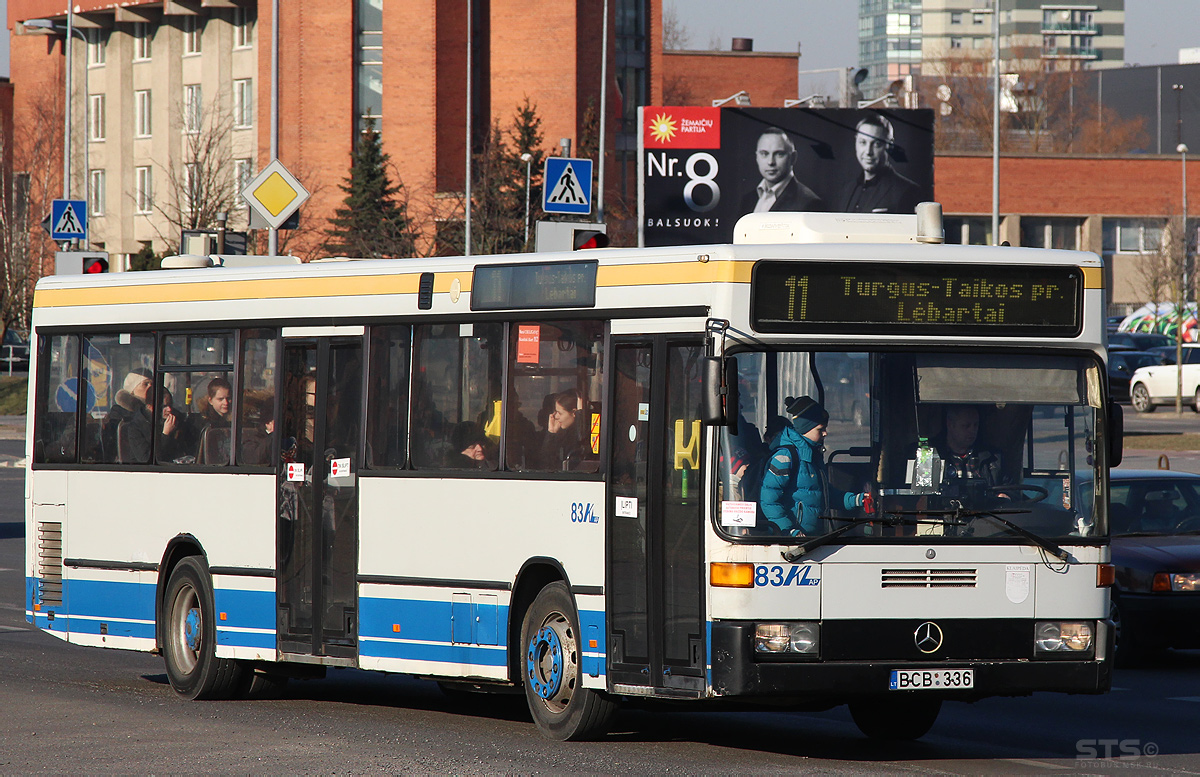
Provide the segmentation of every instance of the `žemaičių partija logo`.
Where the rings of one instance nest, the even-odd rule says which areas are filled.
[[[700,107],[647,107],[642,110],[646,120],[643,145],[648,149],[675,148],[694,148],[715,149],[720,147],[720,108]]]

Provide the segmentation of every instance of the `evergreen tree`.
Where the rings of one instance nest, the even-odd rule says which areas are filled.
[[[367,119],[354,152],[350,172],[344,184],[338,187],[346,194],[343,207],[339,208],[331,220],[332,227],[326,231],[326,250],[329,254],[367,258],[394,258],[414,255],[414,238],[407,214],[407,205],[402,197],[403,185],[399,182],[393,185],[389,179],[389,155],[383,152],[381,140],[373,119]]]
[[[539,198],[534,195],[540,188],[545,152],[542,148],[541,120],[528,97],[516,109],[510,127],[504,131],[497,119],[488,127],[472,159],[472,254],[514,253],[531,249],[534,236],[532,224],[541,214]],[[439,254],[458,254],[464,250],[463,222],[448,222],[438,233]],[[526,198],[529,194],[530,224],[529,246],[526,245]],[[530,174],[529,189],[526,188],[527,163],[520,158],[525,153],[531,154],[527,169]]]

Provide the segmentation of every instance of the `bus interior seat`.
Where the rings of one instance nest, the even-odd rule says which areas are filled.
[[[197,463],[202,464],[223,465],[229,463],[229,429],[210,426],[205,428],[202,433],[197,455]]]
[[[117,425],[116,444],[116,452],[115,463],[142,463],[134,461],[130,439],[131,429],[131,425],[129,421],[123,420]]]

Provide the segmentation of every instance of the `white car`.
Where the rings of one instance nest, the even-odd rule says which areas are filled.
[[[1142,367],[1135,370],[1130,380],[1130,402],[1137,412],[1146,413],[1153,412],[1158,405],[1174,405],[1177,392],[1179,366],[1174,364]],[[1200,413],[1200,364],[1188,364],[1182,364],[1182,399],[1185,404],[1189,404]]]

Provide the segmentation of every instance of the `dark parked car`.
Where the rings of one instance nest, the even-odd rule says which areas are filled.
[[[1106,318],[1106,328],[1108,333],[1113,333],[1117,331],[1120,325],[1126,317],[1125,315],[1120,315],[1116,316],[1110,316]]]
[[[1200,649],[1200,475],[1163,470],[1116,470],[1111,471],[1110,498],[1110,523],[1112,560],[1117,576],[1112,592],[1111,617],[1115,624],[1117,641],[1116,661],[1119,666],[1135,665],[1149,650],[1168,648]]]
[[[1109,332],[1108,337],[1109,345],[1120,345],[1131,346],[1140,350],[1145,350],[1151,348],[1175,345],[1175,338],[1164,334],[1141,332]]]
[[[1146,351],[1162,355],[1164,360],[1162,364],[1175,364],[1176,360],[1176,345],[1174,343],[1164,346],[1158,346],[1145,349]],[[1182,345],[1183,364],[1193,364],[1200,363],[1200,344],[1187,343]]]
[[[27,372],[30,365],[30,352],[28,340],[24,334],[13,328],[5,330],[3,341],[3,349],[0,349],[0,372],[6,374],[10,372]]]
[[[1151,352],[1116,349],[1110,348],[1108,356],[1108,372],[1110,395],[1115,402],[1130,402],[1130,379],[1134,371],[1140,367],[1164,364],[1162,355]]]

